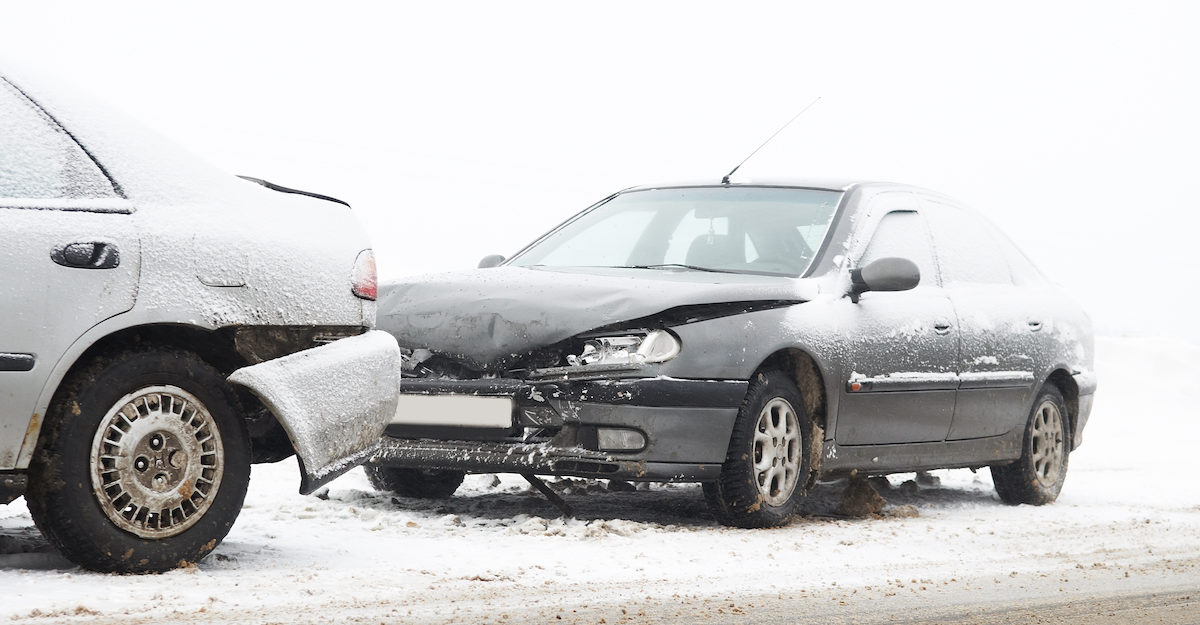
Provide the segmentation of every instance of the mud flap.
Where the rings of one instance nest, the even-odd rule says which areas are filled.
[[[400,383],[400,355],[395,338],[381,330],[371,332],[236,370],[229,378],[230,382],[248,388],[274,414],[287,433],[300,461],[301,480],[300,493],[307,494],[370,458],[378,449],[383,431],[395,413]]]

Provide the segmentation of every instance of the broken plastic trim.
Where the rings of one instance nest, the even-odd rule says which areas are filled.
[[[27,476],[23,474],[8,473],[6,474],[0,474],[0,505],[7,504],[22,496],[27,488],[28,480]]]
[[[527,376],[530,381],[548,381],[552,380],[573,381],[611,378],[613,373],[623,373],[638,372],[648,367],[642,363],[619,363],[612,364],[571,365],[558,367],[549,367],[529,370]]]

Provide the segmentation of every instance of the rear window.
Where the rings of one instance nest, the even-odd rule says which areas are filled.
[[[13,199],[64,199],[117,198],[111,183],[95,163],[66,132],[7,81],[0,79],[0,198]]]

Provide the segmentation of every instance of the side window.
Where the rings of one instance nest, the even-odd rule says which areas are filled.
[[[888,212],[880,221],[858,265],[863,266],[876,259],[888,257],[899,257],[909,259],[916,264],[920,272],[920,286],[939,286],[937,266],[933,254],[929,232],[924,219],[919,213],[909,210]]]
[[[87,154],[60,128],[6,81],[0,78],[0,198],[21,199],[107,198],[116,197],[112,185]]]
[[[1043,275],[1021,250],[1016,247],[1008,237],[994,228],[990,229],[1009,265],[1014,283],[1020,286],[1040,284],[1046,281]]]
[[[1012,278],[1008,263],[988,225],[979,218],[957,207],[939,203],[933,203],[927,211],[936,254],[944,286],[948,287],[976,284],[1012,284]]]

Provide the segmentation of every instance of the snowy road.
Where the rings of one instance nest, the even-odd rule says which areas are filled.
[[[890,505],[882,518],[853,520],[830,517],[843,485],[825,483],[809,500],[808,517],[785,529],[753,531],[722,528],[708,518],[698,486],[677,485],[636,492],[612,492],[580,482],[566,496],[578,518],[564,521],[518,477],[470,476],[459,497],[435,503],[401,500],[372,492],[359,470],[335,481],[320,498],[295,495],[298,480],[294,462],[255,467],[246,508],[227,540],[196,567],[155,576],[106,576],[80,571],[52,552],[36,533],[21,501],[0,509],[0,618],[17,622],[368,623],[683,622],[1002,622],[1038,614],[1048,622],[1088,622],[1112,613],[1127,621],[1149,616],[1171,623],[1200,621],[1200,488],[1189,470],[1200,432],[1191,380],[1200,379],[1200,347],[1146,339],[1106,339],[1098,341],[1100,392],[1083,447],[1071,457],[1070,477],[1056,505],[1007,507],[995,497],[988,472],[935,471],[940,484],[905,484],[913,475],[893,475],[883,493]]]

